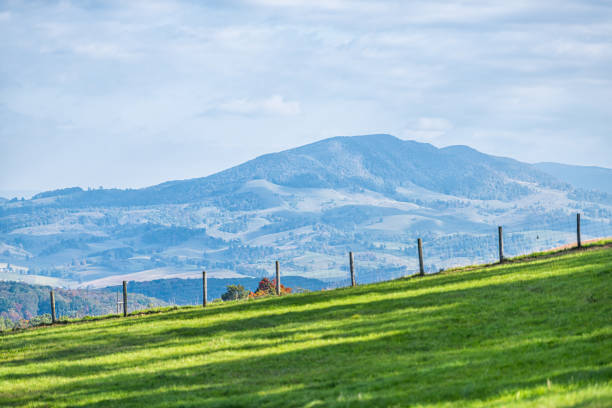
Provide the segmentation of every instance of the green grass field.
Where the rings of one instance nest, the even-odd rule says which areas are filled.
[[[250,301],[214,304],[206,309],[187,307],[155,314],[117,318],[29,330],[0,336],[0,406],[137,406],[154,407],[250,406],[309,407],[345,406],[602,407],[612,407],[612,248],[597,248],[591,250],[485,268],[468,269],[422,278],[410,278],[353,288]]]

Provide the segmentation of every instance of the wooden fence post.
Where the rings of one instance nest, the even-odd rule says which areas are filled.
[[[577,213],[577,231],[576,229],[577,235],[577,247],[580,248],[582,247],[581,240],[581,214],[579,213]]]
[[[52,289],[50,292],[51,316],[52,322],[54,325],[56,322],[56,316],[55,301],[54,292]]]
[[[275,265],[276,267],[276,295],[280,296],[281,292],[280,273],[279,261],[276,261]]]
[[[126,317],[128,312],[127,295],[127,282],[125,281],[123,281],[123,313],[124,317]]]
[[[503,231],[502,226],[498,226],[498,238],[499,258],[499,263],[503,263],[504,259],[503,246]]]
[[[417,242],[418,246],[419,267],[419,274],[420,276],[424,276],[424,263],[423,259],[422,242],[421,238],[418,238]]]
[[[203,299],[202,306],[205,307],[206,307],[207,303],[207,282],[206,271],[204,271],[202,272],[203,284]]]
[[[354,287],[356,286],[356,282],[354,268],[354,260],[353,253],[351,250],[349,253],[350,272],[351,282],[351,286]]]

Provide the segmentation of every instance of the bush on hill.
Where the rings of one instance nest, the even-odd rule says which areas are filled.
[[[255,292],[251,292],[249,295],[250,298],[255,298],[275,294],[276,282],[276,278],[271,281],[267,278],[263,278],[259,283],[258,287]],[[293,291],[290,287],[286,287],[281,282],[280,289],[281,287],[281,294],[289,294]]]
[[[244,299],[248,297],[250,293],[242,285],[238,284],[239,285],[228,285],[227,290],[221,297],[223,301],[236,300]]]

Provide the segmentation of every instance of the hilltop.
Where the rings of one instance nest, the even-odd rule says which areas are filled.
[[[45,206],[93,206],[174,204],[197,202],[221,196],[229,198],[246,193],[240,189],[249,181],[265,180],[278,186],[300,188],[364,189],[382,193],[396,193],[395,188],[415,185],[437,193],[469,198],[510,200],[525,195],[530,191],[523,183],[567,189],[569,186],[531,165],[511,159],[486,155],[466,146],[453,146],[439,149],[430,144],[403,140],[385,134],[347,137],[334,137],[293,149],[265,155],[207,177],[167,182],[151,187],[133,190],[99,189],[85,191],[78,187],[56,190],[35,195],[30,205]],[[273,203],[255,202],[249,204],[264,207]]]
[[[166,407],[239,406],[417,406],[430,407],[456,406],[479,407],[513,406],[528,407],[606,407],[612,405],[612,288],[611,284],[612,248],[602,248],[513,263],[447,272],[423,278],[405,278],[387,282],[337,290],[211,305],[207,308],[186,307],[159,313],[32,330],[0,336],[0,406],[162,406]]]

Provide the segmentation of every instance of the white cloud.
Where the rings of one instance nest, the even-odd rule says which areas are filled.
[[[345,0],[248,0],[248,2],[258,5],[273,7],[309,8],[316,9],[342,10],[354,7],[358,4],[356,3],[367,4],[366,2],[353,2]]]
[[[556,53],[560,55],[576,58],[604,58],[612,56],[612,42],[608,40],[607,42],[596,42],[578,41],[567,40],[563,41],[556,41],[549,46]],[[550,51],[545,49],[542,51]]]
[[[401,131],[401,137],[407,139],[414,139],[424,141],[432,141],[441,137],[448,133],[453,128],[453,124],[448,119],[437,117],[419,117],[408,127]]]
[[[95,43],[87,43],[77,44],[73,46],[73,51],[78,54],[86,55],[92,58],[101,59],[129,59],[135,57],[136,54],[127,50],[119,45],[110,43],[93,42]]]
[[[486,108],[488,112],[495,112],[499,114],[514,114],[524,116],[546,115],[558,111],[568,104],[569,98],[567,92],[562,84],[551,84],[543,83],[541,84],[528,84],[516,86],[507,86],[501,87],[488,96],[494,100],[492,104]],[[485,97],[482,102],[485,103]]]
[[[434,117],[422,117],[417,120],[419,130],[420,129],[425,130],[435,130],[444,131],[448,130],[452,128],[451,122],[446,119],[442,118]]]
[[[275,95],[264,99],[236,99],[227,101],[219,104],[214,110],[222,113],[244,115],[256,115],[260,114],[273,115],[294,115],[299,114],[301,110],[299,102],[295,101],[286,101],[281,95]]]

